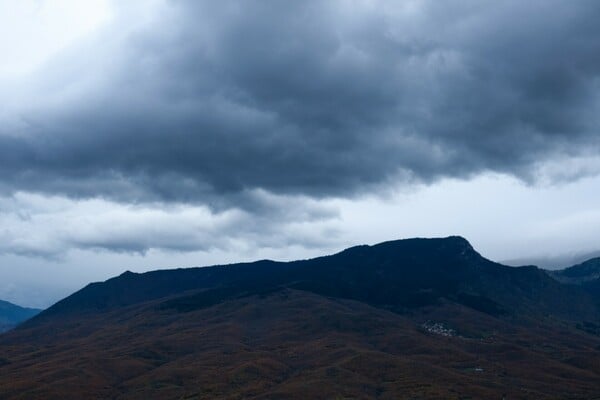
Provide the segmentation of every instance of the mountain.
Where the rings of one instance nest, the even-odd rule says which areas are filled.
[[[180,308],[202,307],[207,303],[216,303],[225,299],[288,287],[327,296],[351,299],[399,311],[432,304],[445,299],[491,314],[513,313],[533,309],[539,313],[559,314],[567,318],[596,318],[598,312],[590,297],[577,288],[559,284],[542,270],[535,267],[508,267],[485,259],[462,237],[450,237],[443,239],[412,239],[382,243],[374,246],[357,246],[333,255],[314,259],[283,263],[266,260],[250,263],[211,267],[156,271],[143,274],[126,273],[102,283],[91,284],[46,310],[36,319],[44,319],[54,315],[106,310],[193,291],[198,292],[169,303]]]
[[[557,280],[564,283],[577,284],[584,284],[599,280],[600,278],[600,257],[593,258],[581,263],[565,269],[556,271],[549,271],[549,274]]]
[[[600,308],[593,290],[578,284],[566,284],[536,267],[508,267],[485,259],[462,237],[436,239],[411,239],[351,248],[330,256],[284,263],[267,261],[211,267],[157,271],[141,274],[128,272],[104,282],[94,283],[69,296],[12,331],[0,336],[0,391],[6,399],[90,398],[141,399],[266,399],[519,398],[594,398],[600,393],[600,336],[591,327],[600,323]]]
[[[9,302],[0,300],[0,332],[3,332],[13,328],[20,323],[32,317],[40,312],[42,310],[30,308],[26,308],[18,306]]]
[[[544,269],[553,271],[558,270],[565,269],[565,266],[579,264],[591,259],[600,257],[600,250],[588,252],[577,252],[554,256],[546,256],[530,257],[510,259],[501,261],[501,263],[511,266],[530,265],[535,265]]]
[[[597,305],[600,306],[600,257],[596,257],[571,267],[556,271],[546,271],[550,276],[562,283],[579,287],[587,292],[594,300]],[[600,323],[588,321],[585,321],[577,325],[579,328],[593,334],[600,335]]]

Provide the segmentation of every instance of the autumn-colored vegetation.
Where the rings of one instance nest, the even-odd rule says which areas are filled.
[[[358,248],[335,256],[284,265],[267,262],[230,267],[168,271],[139,275],[127,273],[106,283],[91,285],[11,332],[0,336],[0,398],[5,399],[418,399],[591,399],[600,396],[600,337],[586,326],[595,326],[595,301],[591,293],[560,283],[534,268],[511,269],[486,261],[462,242],[454,241],[417,243],[418,252],[411,243]],[[426,265],[429,274],[437,268],[453,271],[429,275],[418,271]],[[411,288],[411,294],[395,293],[392,288]],[[380,293],[371,292],[379,283]]]

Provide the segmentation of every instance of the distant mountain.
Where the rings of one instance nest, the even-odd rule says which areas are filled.
[[[549,275],[558,281],[565,284],[576,285],[588,292],[595,300],[600,305],[600,257],[594,258],[568,268],[556,271],[548,271]],[[600,325],[597,330],[600,332]]]
[[[568,268],[561,270],[553,271],[549,271],[549,274],[560,282],[574,284],[585,284],[600,279],[600,257],[598,258],[594,258]]]
[[[534,265],[549,270],[561,270],[568,266],[582,263],[591,259],[600,257],[600,250],[590,252],[577,252],[554,256],[546,256],[519,258],[500,261],[502,263],[511,266]]]
[[[600,305],[592,287],[562,282],[555,276],[535,267],[508,267],[485,259],[461,236],[438,239],[411,239],[350,248],[332,256],[284,263],[268,261],[201,268],[156,271],[142,274],[128,272],[104,282],[90,284],[0,338],[0,391],[6,399],[27,398],[212,399],[451,398],[592,398],[600,393]]]
[[[38,314],[42,310],[30,308],[26,308],[18,306],[9,302],[0,300],[0,332],[6,331],[14,327],[20,323]]]

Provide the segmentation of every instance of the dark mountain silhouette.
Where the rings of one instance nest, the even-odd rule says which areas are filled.
[[[600,257],[596,258],[593,258],[581,263],[565,269],[557,271],[549,271],[549,274],[557,280],[564,283],[579,284],[584,284],[599,280],[600,278]]]
[[[323,398],[589,398],[600,394],[600,310],[597,294],[591,286],[560,282],[563,272],[556,275],[534,267],[508,267],[485,259],[464,238],[412,239],[351,248],[331,256],[285,263],[269,261],[200,268],[155,271],[142,274],[127,272],[106,282],[90,284],[0,338],[0,391],[7,398],[117,398],[122,399],[163,398],[254,398],[258,399]]]
[[[549,275],[558,281],[569,285],[578,286],[587,292],[594,300],[597,306],[600,307],[600,258],[593,258],[584,262],[562,270],[556,271],[548,271]],[[600,323],[588,321],[584,321],[576,326],[581,329],[593,334],[600,335]]]
[[[9,302],[0,300],[0,332],[3,332],[13,328],[20,323],[32,317],[40,312],[42,310],[37,309],[21,307],[17,305],[13,304]]]
[[[387,242],[372,246],[357,246],[333,255],[314,259],[283,263],[265,260],[256,262],[223,266],[157,271],[141,274],[128,272],[102,283],[93,283],[46,310],[37,318],[42,319],[58,314],[92,312],[125,306],[193,291],[189,296],[184,296],[169,303],[173,307],[199,307],[226,299],[280,289],[286,287],[303,290],[322,295],[356,300],[400,311],[416,307],[435,304],[441,300],[452,301],[491,314],[513,313],[534,309],[539,312],[553,313],[569,318],[596,317],[598,312],[589,296],[577,288],[559,284],[542,270],[535,267],[509,267],[487,260],[474,250],[466,240],[460,237],[450,237],[443,239],[412,239]]]

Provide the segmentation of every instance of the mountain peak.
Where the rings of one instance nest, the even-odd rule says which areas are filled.
[[[473,250],[472,246],[468,240],[461,236],[450,236],[446,237],[438,237],[428,238],[422,237],[403,239],[385,242],[379,244],[374,246],[390,244],[418,244],[425,247],[438,248],[450,248],[462,250]]]
[[[434,254],[449,256],[465,256],[469,257],[474,256],[481,256],[474,249],[467,239],[461,236],[450,236],[438,238],[415,238],[403,239],[385,242],[370,247],[376,250],[388,249],[404,253],[412,253],[421,256],[430,256]]]

